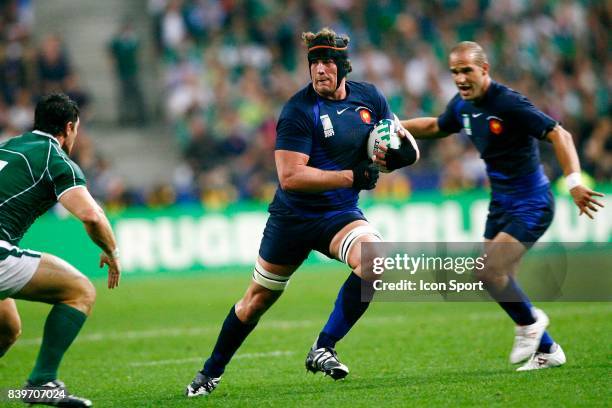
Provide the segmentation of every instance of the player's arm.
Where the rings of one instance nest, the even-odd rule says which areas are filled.
[[[112,289],[118,285],[120,274],[119,253],[113,232],[109,222],[102,208],[98,205],[85,187],[72,188],[60,196],[59,201],[65,208],[79,219],[83,224],[87,233],[94,243],[101,248],[103,252],[100,257],[100,268],[105,264],[108,265],[108,287]]]
[[[422,117],[410,119],[400,121],[401,125],[413,135],[416,139],[425,139],[442,138],[451,134],[440,129],[438,122],[438,118],[434,117]]]
[[[401,125],[411,133],[416,139],[429,139],[442,138],[454,133],[458,133],[461,129],[463,125],[457,116],[457,107],[461,100],[457,93],[448,103],[444,112],[438,117],[422,117],[404,120],[400,121]]]
[[[335,171],[318,169],[307,165],[309,158],[307,154],[293,151],[283,150],[275,150],[275,159],[279,181],[282,189],[288,191],[311,192],[319,192],[342,188],[347,188],[354,187],[360,189],[373,189],[378,178],[378,169],[371,163],[364,161],[351,170],[343,170]]]
[[[560,125],[558,124],[546,134],[546,139],[552,142],[556,156],[565,175],[569,190],[573,198],[575,203],[580,208],[580,214],[585,213],[589,218],[593,218],[592,212],[598,212],[597,206],[602,207],[604,205],[593,197],[595,196],[603,197],[602,193],[596,192],[585,186],[581,182],[579,158],[575,148],[571,134]]]

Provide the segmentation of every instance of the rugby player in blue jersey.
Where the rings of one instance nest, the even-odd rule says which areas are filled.
[[[532,370],[560,366],[566,361],[563,350],[546,331],[549,320],[544,312],[533,307],[514,279],[521,259],[530,246],[542,236],[552,222],[554,210],[554,203],[549,181],[542,169],[537,142],[543,140],[551,142],[566,178],[569,191],[581,212],[592,218],[598,207],[604,207],[594,196],[604,196],[583,185],[580,179],[580,165],[571,135],[556,121],[536,108],[526,97],[490,78],[487,57],[480,45],[474,42],[462,42],[453,48],[449,56],[450,71],[459,91],[449,103],[444,113],[438,117],[424,117],[401,121],[402,125],[417,138],[439,138],[463,131],[472,141],[485,161],[492,191],[488,217],[484,234],[487,257],[486,267],[478,277],[484,282],[490,294],[516,323],[516,334],[509,360],[514,364],[528,360],[518,371]],[[385,156],[381,155],[374,161],[392,170],[399,166],[394,160],[397,152],[389,150]]]
[[[362,271],[360,243],[380,241],[380,235],[367,221],[357,205],[359,191],[374,189],[378,176],[378,169],[366,155],[365,145],[370,131],[378,120],[392,117],[387,101],[377,88],[370,84],[346,80],[351,68],[347,53],[349,37],[336,35],[331,29],[324,29],[317,33],[304,33],[302,37],[307,46],[311,83],[295,94],[285,105],[278,120],[275,159],[280,184],[269,208],[270,214],[263,235],[252,281],[245,294],[229,311],[211,355],[186,390],[187,397],[207,395],[215,389],[229,361],[264,313],[281,295],[293,273],[314,249],[347,264],[353,271],[340,289],[333,311],[306,358],[306,368],[313,372],[322,372],[336,379],[344,378],[350,370],[338,360],[335,349],[336,342],[343,338],[367,309],[368,303],[361,300]],[[418,151],[413,139],[408,135],[402,145],[402,164],[407,165],[418,160]]]

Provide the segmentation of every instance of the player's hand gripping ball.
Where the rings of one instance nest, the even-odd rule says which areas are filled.
[[[400,139],[397,133],[398,131],[396,123],[390,119],[383,119],[377,123],[371,131],[368,138],[367,149],[367,153],[369,158],[379,152],[383,153],[379,146],[383,145],[387,148],[398,149],[401,143]],[[384,172],[388,172],[390,171],[384,168],[379,169]]]

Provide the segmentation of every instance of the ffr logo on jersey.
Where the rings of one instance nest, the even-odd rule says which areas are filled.
[[[320,116],[320,119],[323,127],[324,133],[325,138],[331,137],[335,134],[332,122],[329,116],[330,115],[325,114],[325,115]]]
[[[503,120],[501,118],[494,116],[489,116],[488,115],[487,120],[489,120],[489,128],[492,133],[496,135],[497,135],[501,134],[503,130],[503,126],[502,124]]]
[[[372,115],[370,109],[364,106],[359,106],[354,110],[358,112],[363,123],[370,124],[371,124]]]

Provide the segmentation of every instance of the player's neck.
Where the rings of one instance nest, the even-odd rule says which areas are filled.
[[[66,144],[66,137],[63,135],[59,135],[55,137],[59,144],[61,149],[67,154],[70,154],[70,152],[67,145]]]
[[[485,79],[482,89],[482,93],[481,93],[480,97],[474,100],[474,103],[478,104],[484,100],[489,89],[491,84],[491,79],[488,75]]]

